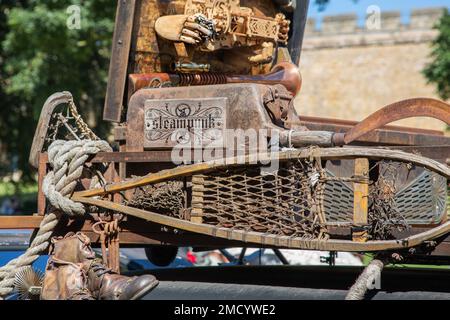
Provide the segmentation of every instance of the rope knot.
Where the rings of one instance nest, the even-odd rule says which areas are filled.
[[[84,165],[90,156],[102,152],[108,152],[113,151],[106,141],[96,140],[65,141],[57,140],[51,144],[48,150],[49,158],[49,162],[53,170],[47,174],[43,182],[43,190],[44,194],[50,203],[54,208],[71,217],[82,216],[86,213],[83,205],[72,200],[69,197],[73,192],[83,172]]]

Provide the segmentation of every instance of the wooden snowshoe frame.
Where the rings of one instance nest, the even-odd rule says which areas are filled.
[[[203,173],[214,172],[223,169],[230,170],[234,167],[248,166],[257,159],[256,155],[250,155],[245,158],[245,163],[239,163],[237,158],[226,159],[225,161],[210,162],[178,167],[142,177],[108,185],[103,188],[76,192],[71,199],[82,203],[129,215],[171,228],[180,232],[186,231],[211,236],[228,240],[240,241],[249,245],[259,245],[275,247],[335,251],[375,251],[396,250],[414,247],[446,235],[450,230],[450,223],[445,215],[438,225],[427,231],[410,236],[391,240],[367,241],[360,235],[353,233],[353,239],[346,240],[334,239],[308,239],[286,236],[279,236],[254,232],[248,232],[231,228],[220,228],[202,223],[198,219],[198,215],[187,220],[183,220],[113,202],[105,199],[112,199],[115,194],[137,188],[181,178],[191,178]],[[276,155],[276,159],[282,162],[288,160],[308,159],[313,155],[324,161],[329,160],[356,159],[399,161],[426,168],[450,180],[450,169],[446,166],[435,161],[419,156],[396,151],[373,148],[325,148],[323,149],[308,149],[282,152]],[[353,225],[357,225],[364,216],[367,220],[367,205],[359,205],[368,197],[368,193],[361,192],[360,189],[355,188],[354,197],[355,201]],[[360,169],[361,161],[355,161],[355,173]],[[360,182],[354,185],[361,186]],[[368,166],[362,170],[368,170]]]

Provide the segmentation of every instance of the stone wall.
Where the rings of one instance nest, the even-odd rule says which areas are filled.
[[[438,98],[434,86],[427,83],[421,72],[429,61],[431,42],[439,33],[432,28],[443,13],[443,8],[412,10],[408,25],[402,25],[400,12],[382,12],[378,30],[369,30],[366,26],[358,27],[357,16],[352,14],[324,17],[320,31],[313,19],[308,20],[300,66],[303,78],[303,88],[296,101],[297,110],[302,115],[353,120],[361,120],[385,105],[404,99],[415,97],[427,97]],[[413,118],[400,121],[394,124],[430,129],[444,129],[445,125],[440,121],[424,118]]]

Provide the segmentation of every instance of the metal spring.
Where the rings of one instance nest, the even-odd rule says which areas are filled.
[[[179,84],[180,86],[203,85],[208,85],[225,84],[227,83],[227,79],[225,75],[221,74],[214,73],[192,74],[180,73],[178,74],[179,78]]]

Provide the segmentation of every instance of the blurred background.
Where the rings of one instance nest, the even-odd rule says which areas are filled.
[[[295,103],[300,115],[351,120],[361,120],[386,104],[407,98],[423,96],[448,100],[450,92],[450,0],[311,0],[300,66],[303,77],[303,88]],[[100,137],[109,138],[111,128],[101,120],[107,81],[111,43],[116,9],[115,2],[107,0],[0,0],[0,215],[26,215],[36,212],[36,174],[28,165],[29,150],[42,105],[52,93],[65,90],[72,92],[83,116]],[[231,262],[242,253],[231,250],[232,255],[222,252],[193,254],[188,247],[177,253],[183,264],[211,265]],[[337,263],[360,265],[364,258],[343,254],[330,260],[327,253],[303,253],[301,259],[284,251],[283,257],[296,264],[329,264],[331,260]],[[438,130],[448,129],[440,121],[419,118],[400,121],[399,125]],[[275,253],[256,250],[245,254],[247,264],[273,260],[282,263]],[[0,246],[5,239],[17,246],[25,246],[29,235],[12,230],[0,235]],[[74,5],[79,6],[81,18],[78,28],[66,27]],[[132,261],[146,261],[144,251],[128,251]],[[6,261],[14,256],[1,255]]]

